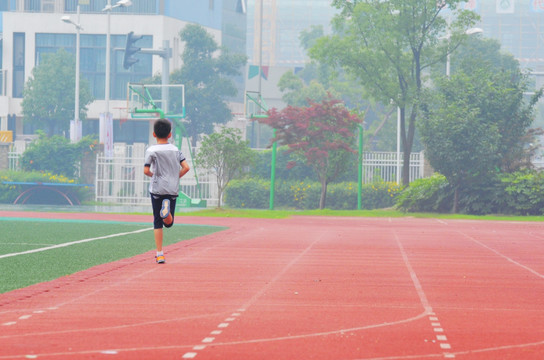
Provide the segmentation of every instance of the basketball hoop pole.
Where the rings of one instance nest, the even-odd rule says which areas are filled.
[[[272,210],[274,209],[275,188],[276,165],[277,145],[277,141],[274,141],[272,148],[271,169],[270,190],[269,209]],[[260,91],[256,98],[251,96],[247,91],[246,93],[246,97],[249,101],[254,103],[258,106],[259,112],[258,114],[254,114],[250,113],[249,115],[251,119],[268,118],[267,114],[268,110],[267,106],[262,98]],[[276,129],[273,129],[273,137],[276,138]],[[246,110],[247,113],[247,107]]]

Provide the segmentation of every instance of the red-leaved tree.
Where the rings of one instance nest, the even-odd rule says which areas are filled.
[[[321,184],[321,192],[319,208],[324,209],[326,202],[327,184],[351,167],[358,164],[349,161],[351,153],[355,153],[354,148],[358,124],[362,123],[362,117],[349,111],[340,100],[334,99],[330,95],[319,103],[308,101],[309,107],[297,107],[289,106],[282,110],[272,109],[268,112],[268,118],[261,118],[257,120],[276,129],[276,137],[271,140],[276,141],[281,145],[287,145],[290,152],[295,153],[295,158],[303,161],[314,170]],[[292,162],[287,165],[292,168],[296,163]]]

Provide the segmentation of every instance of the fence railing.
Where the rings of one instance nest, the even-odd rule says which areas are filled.
[[[143,170],[145,151],[145,144],[137,144],[131,145],[115,144],[113,158],[107,158],[102,154],[98,154],[96,165],[95,198],[96,202],[122,204],[149,204],[149,198],[148,190],[150,178],[144,175]],[[217,205],[218,201],[217,187],[214,179],[206,170],[196,169],[192,165],[192,159],[187,158],[193,169],[180,180],[180,190],[190,198],[206,200],[207,204],[212,206]],[[190,152],[182,148],[183,153],[187,156]]]
[[[376,181],[395,182],[402,183],[403,153],[400,153],[400,158],[398,157],[396,152],[365,152],[363,155],[363,183],[370,183]],[[424,157],[423,152],[419,153],[412,153],[410,157],[410,162],[409,181],[411,182],[424,176]]]
[[[96,162],[95,200],[100,203],[145,205],[149,204],[149,197],[148,190],[150,178],[144,175],[143,170],[146,144],[140,143],[129,145],[117,142],[114,146],[113,156],[108,158],[102,154],[98,154]],[[187,156],[192,169],[180,182],[180,190],[193,199],[199,199],[206,200],[208,206],[216,206],[218,202],[218,194],[215,176],[205,169],[199,169],[195,167],[189,155],[191,153],[188,148],[182,148],[183,153]],[[397,160],[397,153],[379,152],[365,152],[363,159],[363,183],[370,183],[376,181],[397,182],[397,169],[402,170],[402,160],[399,167]],[[411,157],[410,172],[410,182],[424,176],[424,160],[423,153],[413,153]],[[21,148],[12,147],[9,156],[10,169],[19,170],[18,160],[21,154]]]

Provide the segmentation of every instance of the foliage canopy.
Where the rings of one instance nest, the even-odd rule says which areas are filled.
[[[45,130],[49,136],[69,130],[70,119],[74,119],[75,87],[75,56],[60,48],[58,52],[44,55],[39,65],[32,70],[32,75],[26,83],[23,94],[22,109],[25,121],[35,125],[37,129]],[[86,117],[87,107],[93,100],[88,83],[83,77],[80,81],[80,117],[83,121]]]

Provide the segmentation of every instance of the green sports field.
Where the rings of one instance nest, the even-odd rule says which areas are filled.
[[[155,249],[152,226],[148,223],[122,223],[98,221],[0,218],[0,293],[55,279],[62,276],[71,274],[91,267],[144,253]],[[164,246],[219,231],[225,228],[213,226],[189,225],[180,224],[164,231]]]

